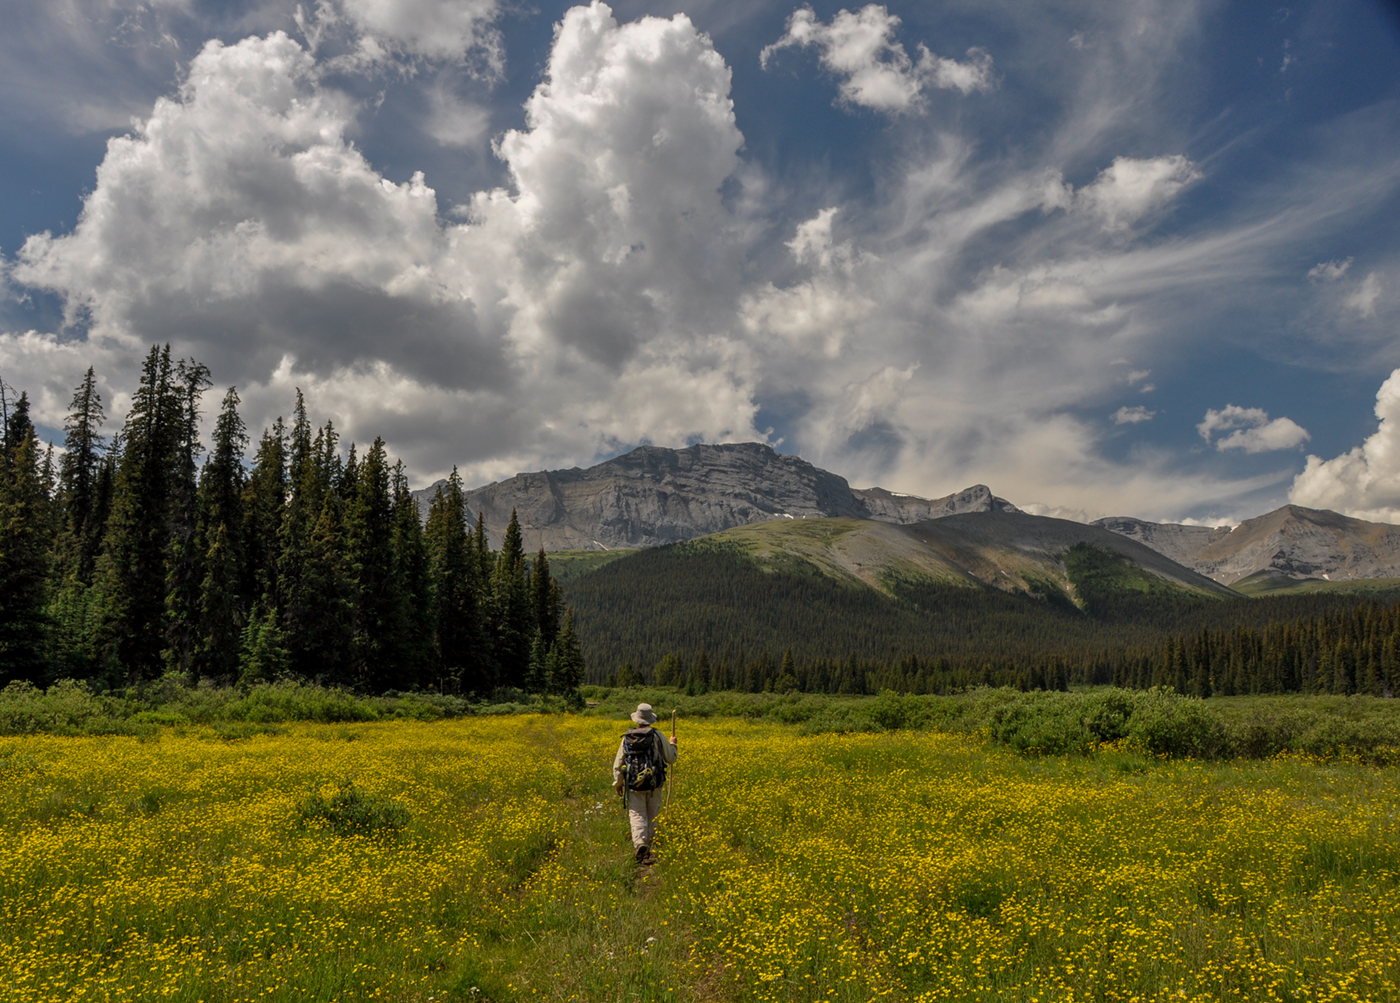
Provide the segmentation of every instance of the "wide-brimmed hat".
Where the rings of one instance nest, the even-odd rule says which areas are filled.
[[[640,725],[651,725],[656,722],[658,718],[650,704],[646,703],[641,703],[631,715],[631,719],[636,723]]]

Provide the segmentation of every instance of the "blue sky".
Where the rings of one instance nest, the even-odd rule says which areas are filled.
[[[1084,518],[1113,514],[1213,522],[1245,518],[1289,501],[1400,522],[1400,320],[1400,13],[1377,0],[1288,5],[1241,3],[647,3],[518,6],[494,0],[323,0],[18,2],[0,44],[0,378],[29,392],[46,429],[60,428],[72,386],[92,364],[119,420],[144,349],[157,340],[211,364],[217,388],[236,383],[253,429],[288,410],[295,387],[354,440],[383,434],[422,483],[457,465],[474,484],[530,469],[585,464],[637,444],[760,439],[866,484],[936,496],[978,481],[1031,510]]]

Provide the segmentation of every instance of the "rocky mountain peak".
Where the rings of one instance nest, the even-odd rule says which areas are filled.
[[[845,517],[907,524],[958,513],[978,511],[1018,511],[1010,503],[993,495],[984,484],[933,501],[877,488],[854,490],[845,479],[795,456],[780,453],[763,443],[697,444],[680,449],[644,445],[591,467],[526,473],[467,492],[466,500],[473,517],[482,512],[492,541],[500,541],[513,509],[518,515],[527,549],[559,550],[657,546],[764,520]],[[437,485],[415,493],[424,512]]]

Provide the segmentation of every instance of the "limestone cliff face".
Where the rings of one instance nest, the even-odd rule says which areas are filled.
[[[1204,527],[1154,523],[1130,517],[1112,517],[1094,521],[1095,525],[1135,540],[1187,567],[1196,567],[1196,556],[1204,547],[1229,533],[1229,527]]]
[[[1291,578],[1324,578],[1343,580],[1400,576],[1400,527],[1349,518],[1327,510],[1315,510],[1289,505],[1247,521],[1234,528],[1210,528],[1148,523],[1138,520],[1118,517],[1100,520],[1095,524],[1139,541],[1170,558],[1227,585],[1261,571]]]
[[[879,489],[853,490],[844,478],[758,443],[737,443],[672,449],[645,446],[590,468],[527,473],[466,492],[472,516],[483,513],[492,545],[499,545],[513,508],[517,513],[528,550],[603,549],[658,546],[764,520],[839,517],[872,519],[903,524],[969,511],[1017,511],[980,485],[942,499],[926,500]],[[437,485],[416,493],[424,512]]]

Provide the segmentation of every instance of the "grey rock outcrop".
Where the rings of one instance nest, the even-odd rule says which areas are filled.
[[[879,489],[853,490],[844,478],[759,443],[736,443],[671,449],[646,445],[589,468],[524,473],[465,493],[471,515],[483,514],[491,542],[498,545],[514,509],[528,550],[606,549],[655,546],[684,540],[763,520],[844,517],[909,524],[950,514],[973,511],[1017,511],[1012,505],[980,485],[941,499],[927,500]],[[424,513],[437,484],[415,494]]]
[[[1170,558],[1227,585],[1261,572],[1297,579],[1320,578],[1335,580],[1400,577],[1400,527],[1363,521],[1325,510],[1316,510],[1289,505],[1241,523],[1232,530],[1224,527],[1214,529],[1151,523],[1120,517],[1100,520],[1095,524],[1139,541]]]
[[[1155,523],[1129,517],[1112,517],[1096,520],[1093,524],[1141,543],[1176,562],[1194,568],[1197,554],[1207,545],[1229,534],[1231,527],[1205,527]]]

